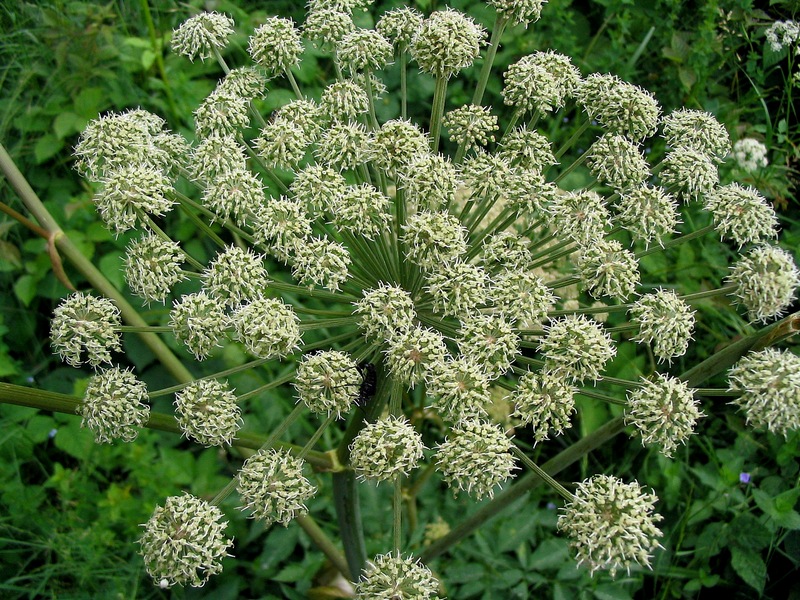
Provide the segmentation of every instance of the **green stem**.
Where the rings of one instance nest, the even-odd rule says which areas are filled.
[[[338,415],[337,413],[331,413],[310,438],[298,456],[299,459],[304,459],[307,453],[311,451],[316,443],[330,424],[337,419]]]
[[[512,445],[513,452],[518,456],[525,466],[531,470],[558,493],[568,502],[574,500],[574,496],[527,456],[520,448],[515,445]]]
[[[167,101],[174,121],[179,118],[181,114],[176,104],[175,100],[164,65],[163,53],[157,39],[155,26],[149,6],[148,0],[140,0],[140,5],[146,21],[151,45],[151,49],[155,58],[155,63],[167,97]]]
[[[471,103],[474,105],[481,105],[486,86],[490,75],[502,35],[508,22],[507,18],[501,14],[497,14],[492,30],[489,47],[486,54]]]
[[[671,248],[700,237],[714,230],[714,225],[708,225],[688,234],[686,234],[671,240],[660,246],[655,246],[643,251],[636,253],[635,257],[637,260],[645,256]]]
[[[394,476],[393,487],[393,497],[392,501],[393,515],[393,547],[396,553],[400,552],[402,545],[402,476],[399,474]]]
[[[332,541],[319,526],[314,519],[307,515],[295,517],[294,521],[304,530],[314,544],[328,559],[339,572],[348,579],[353,580],[353,578],[349,571],[349,567],[345,558]]]
[[[440,76],[436,78],[432,109],[430,122],[431,150],[435,155],[438,151],[440,140],[441,123],[444,110],[446,96],[446,92],[448,80],[446,76]]]
[[[303,100],[303,95],[301,91],[293,74],[290,69],[285,69],[284,72],[290,84],[295,95],[298,100]]]
[[[400,81],[401,97],[401,119],[407,119],[407,70],[408,56],[406,50],[401,50],[399,54]]]

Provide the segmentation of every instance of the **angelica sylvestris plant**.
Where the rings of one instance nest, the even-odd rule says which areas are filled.
[[[69,365],[95,368],[79,412],[99,443],[131,441],[150,416],[148,399],[173,394],[178,432],[204,446],[257,448],[230,483],[210,501],[189,495],[171,497],[155,510],[140,540],[146,568],[160,586],[205,584],[235,551],[219,507],[229,497],[249,516],[269,524],[298,522],[351,582],[357,598],[432,598],[444,589],[424,563],[460,538],[447,533],[423,552],[404,542],[403,503],[439,480],[457,494],[492,503],[514,486],[544,480],[565,500],[558,527],[569,539],[579,563],[611,574],[649,566],[660,545],[656,496],[636,483],[601,474],[566,488],[530,458],[532,444],[548,455],[549,440],[562,435],[566,465],[627,427],[636,441],[672,457],[691,437],[698,423],[727,394],[753,427],[784,434],[800,425],[797,356],[771,348],[733,358],[729,389],[697,388],[705,377],[674,372],[697,332],[697,303],[715,296],[752,322],[767,324],[786,313],[800,280],[792,255],[777,245],[777,217],[757,189],[719,181],[718,168],[731,150],[727,130],[711,114],[688,108],[665,114],[650,92],[613,74],[581,73],[569,58],[547,48],[513,60],[505,70],[493,65],[505,27],[532,27],[546,9],[541,1],[489,0],[497,15],[492,32],[450,7],[425,15],[406,7],[377,15],[375,29],[362,29],[352,17],[367,2],[313,1],[304,23],[270,16],[251,34],[245,52],[227,49],[236,24],[223,13],[200,13],[173,32],[171,49],[189,59],[219,63],[221,80],[194,112],[194,136],[169,132],[164,119],[140,109],[100,116],[85,129],[75,149],[76,167],[94,186],[99,217],[116,235],[135,230],[124,266],[128,288],[147,305],[164,305],[169,317],[148,326],[124,327],[115,302],[90,292],[74,292],[55,311],[51,330],[52,346]],[[238,344],[252,359],[237,368],[159,390],[151,389],[122,367],[121,336],[139,331],[170,336],[185,348],[184,360],[202,362],[228,344]],[[645,258],[702,238],[712,244],[715,237],[738,255],[713,288],[691,293],[643,268]],[[350,519],[360,485],[393,488],[386,548],[369,558]],[[291,385],[297,408],[273,431],[263,431],[256,445],[240,429],[252,402],[270,402],[269,389]],[[308,515],[308,503],[332,472],[346,560]],[[576,398],[615,405],[619,416],[576,445]],[[272,361],[291,367],[291,374],[243,395],[227,383],[229,375]],[[331,79],[320,93],[305,91],[294,74],[310,48],[328,65]],[[651,358],[645,371],[627,380],[607,372],[623,344]],[[206,261],[172,237],[171,227],[188,220],[216,249]],[[424,106],[408,106],[408,76],[413,70],[433,80],[433,95]],[[454,106],[447,86],[467,68],[478,76],[470,103]],[[290,423],[304,412],[321,421],[317,432],[304,438],[287,434]],[[483,105],[483,91],[490,75],[502,80],[502,106]],[[266,114],[261,100],[282,88],[294,98]],[[398,115],[380,119],[376,104],[397,93]],[[576,187],[570,177],[578,171],[589,183]],[[492,399],[505,394],[503,419]],[[410,519],[405,530],[428,526]]]

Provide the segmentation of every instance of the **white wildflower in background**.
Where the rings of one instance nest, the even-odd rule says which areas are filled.
[[[786,21],[775,21],[765,32],[766,38],[772,51],[777,52],[781,52],[784,48],[788,48],[800,40],[800,25],[791,19]],[[794,52],[800,53],[800,45]]]
[[[733,146],[732,153],[734,159],[739,167],[748,172],[755,172],[760,169],[765,167],[769,164],[767,147],[761,142],[753,138],[745,138],[736,141]]]

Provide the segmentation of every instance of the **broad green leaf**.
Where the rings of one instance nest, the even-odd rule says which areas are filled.
[[[60,152],[64,146],[64,141],[51,134],[46,134],[39,139],[35,145],[34,149],[34,153],[36,164],[42,164]]]
[[[26,274],[17,279],[14,285],[14,292],[18,299],[27,307],[36,295],[37,280],[31,275]]]
[[[763,593],[767,573],[766,566],[761,557],[757,552],[741,548],[734,545],[731,549],[732,560],[731,565],[738,575],[750,586],[760,594]]]

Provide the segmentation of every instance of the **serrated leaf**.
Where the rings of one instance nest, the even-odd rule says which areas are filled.
[[[769,545],[772,535],[769,529],[757,518],[753,514],[745,513],[736,517],[730,524],[730,530],[736,533],[731,537],[730,542],[735,545],[757,551],[762,549]]]
[[[763,593],[767,573],[766,566],[760,555],[754,551],[741,548],[734,545],[731,549],[732,560],[731,564],[735,572],[751,587],[756,590],[759,594]]]
[[[781,512],[789,512],[793,510],[797,502],[798,498],[800,498],[800,488],[795,488],[780,494],[774,498],[774,503],[777,510]]]

